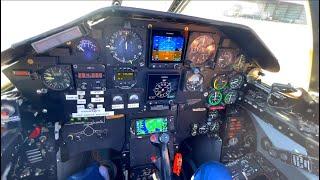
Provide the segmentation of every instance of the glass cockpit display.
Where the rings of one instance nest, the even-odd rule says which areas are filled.
[[[185,39],[181,33],[180,32],[172,31],[153,31],[151,43],[152,43],[151,49],[152,47],[152,57],[151,61],[154,62],[167,62],[165,63],[171,62],[178,63],[182,61],[184,47],[185,43]]]
[[[148,90],[147,99],[150,100],[167,100],[174,99],[176,96],[178,89],[178,87],[180,76],[179,74],[168,74],[164,75],[156,74],[149,74],[148,79]]]
[[[155,118],[149,118],[139,119],[135,121],[135,134],[138,136],[151,134],[155,133],[166,132],[168,131],[168,122],[167,118],[161,117],[157,117]]]

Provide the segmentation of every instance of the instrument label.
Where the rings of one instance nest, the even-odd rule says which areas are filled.
[[[85,95],[85,91],[77,91],[77,95]]]
[[[104,94],[104,91],[90,91],[90,94],[95,95],[99,95]]]
[[[104,98],[102,97],[98,97],[100,98],[91,98],[91,102],[104,102]]]
[[[66,100],[77,100],[78,99],[78,95],[64,95],[66,96]]]
[[[86,99],[78,99],[77,102],[77,104],[86,104]]]
[[[83,105],[77,105],[77,110],[79,111],[81,109],[85,109],[85,106]]]
[[[97,104],[97,107],[98,109],[103,108],[103,104]]]
[[[112,116],[114,115],[114,111],[106,111],[104,112],[84,112],[72,113],[72,117],[74,118],[83,117],[95,117],[108,116]]]
[[[124,109],[124,104],[113,104],[112,107],[112,109]]]
[[[130,103],[129,105],[128,103],[128,108],[139,108],[139,103]]]
[[[97,109],[80,109],[79,108],[78,113],[101,113],[105,112],[105,109],[104,108],[101,108]]]

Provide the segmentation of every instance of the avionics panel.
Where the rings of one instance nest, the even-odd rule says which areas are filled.
[[[185,44],[186,40],[184,36],[183,35],[182,31],[174,31],[158,30],[154,30],[151,32],[150,43],[150,56],[149,67],[152,68],[174,68],[174,67],[182,62],[184,55]]]

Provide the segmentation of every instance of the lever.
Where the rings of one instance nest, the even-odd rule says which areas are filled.
[[[171,168],[169,156],[168,145],[169,139],[169,135],[166,133],[164,133],[160,135],[158,134],[154,134],[150,136],[150,141],[155,144],[159,144],[160,145],[161,155],[161,169],[164,180],[170,180],[171,178]]]

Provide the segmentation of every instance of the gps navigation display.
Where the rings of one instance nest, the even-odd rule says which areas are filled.
[[[159,117],[155,117],[157,118],[148,118],[140,119],[136,120],[135,125],[136,135],[146,135],[150,134],[163,132],[167,132],[168,125],[167,118]]]

